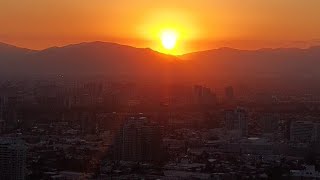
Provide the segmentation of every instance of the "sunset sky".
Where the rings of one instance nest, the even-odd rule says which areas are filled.
[[[0,0],[0,41],[24,47],[35,49],[41,49],[53,46],[59,46],[86,41],[110,41],[140,47],[149,47],[161,51],[161,44],[159,38],[161,31],[168,29],[176,30],[179,35],[174,53],[179,54],[199,50],[228,46],[243,49],[250,49],[268,47],[297,46],[304,46],[320,42],[320,0],[242,0],[164,0],[160,1],[148,0],[48,0]]]

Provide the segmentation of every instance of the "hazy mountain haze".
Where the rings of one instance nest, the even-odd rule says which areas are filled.
[[[125,77],[131,79],[168,79],[175,80],[203,78],[207,80],[223,79],[226,80],[236,80],[240,78],[248,79],[265,78],[273,78],[281,80],[296,78],[301,79],[319,78],[318,68],[320,64],[320,47],[313,47],[306,49],[289,48],[283,49],[240,50],[228,48],[223,48],[191,53],[180,56],[175,56],[163,54],[146,48],[137,48],[129,46],[105,42],[85,42],[87,43],[74,44],[62,47],[54,47],[38,51],[21,48],[5,44],[0,44],[0,51],[1,75],[12,75],[24,77],[30,75],[51,75],[60,74],[77,76],[75,75],[81,75],[100,74],[115,78]]]

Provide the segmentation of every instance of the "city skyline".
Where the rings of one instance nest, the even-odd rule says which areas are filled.
[[[159,1],[143,0],[90,0],[0,0],[0,180],[36,180],[41,179],[64,180],[144,179],[157,180],[179,179],[183,180],[196,179],[203,180],[216,179],[227,180],[250,179],[320,179],[320,25],[319,0],[302,1],[298,0],[163,0]]]

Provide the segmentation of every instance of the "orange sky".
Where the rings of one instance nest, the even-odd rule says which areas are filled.
[[[148,0],[41,0],[0,0],[0,41],[34,49],[41,49],[51,46],[58,46],[85,41],[111,41],[141,47],[150,47],[160,51],[159,32],[163,29],[176,29],[181,35],[174,53],[179,54],[192,51],[227,46],[244,49],[286,46],[303,46],[320,41],[320,0],[242,0],[164,0],[160,1]]]

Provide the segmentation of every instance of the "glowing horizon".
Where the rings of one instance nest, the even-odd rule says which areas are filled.
[[[97,0],[93,1],[81,0],[76,1],[70,0],[61,1],[49,0],[39,1],[35,0],[25,1],[16,0],[0,1],[0,41],[15,45],[32,49],[43,49],[54,46],[60,46],[82,42],[99,41],[114,42],[139,47],[147,47],[165,53],[158,35],[165,29],[173,29],[179,33],[179,39],[175,47],[169,54],[182,54],[195,51],[221,47],[230,47],[240,49],[256,49],[268,47],[303,47],[314,44],[320,44],[320,15],[318,11],[320,1],[312,0],[305,2],[298,0],[263,0],[259,1],[253,0],[242,2],[235,0],[220,1],[204,0],[194,1],[168,0],[158,1],[138,0],[133,3],[127,0],[111,1],[105,1]]]

